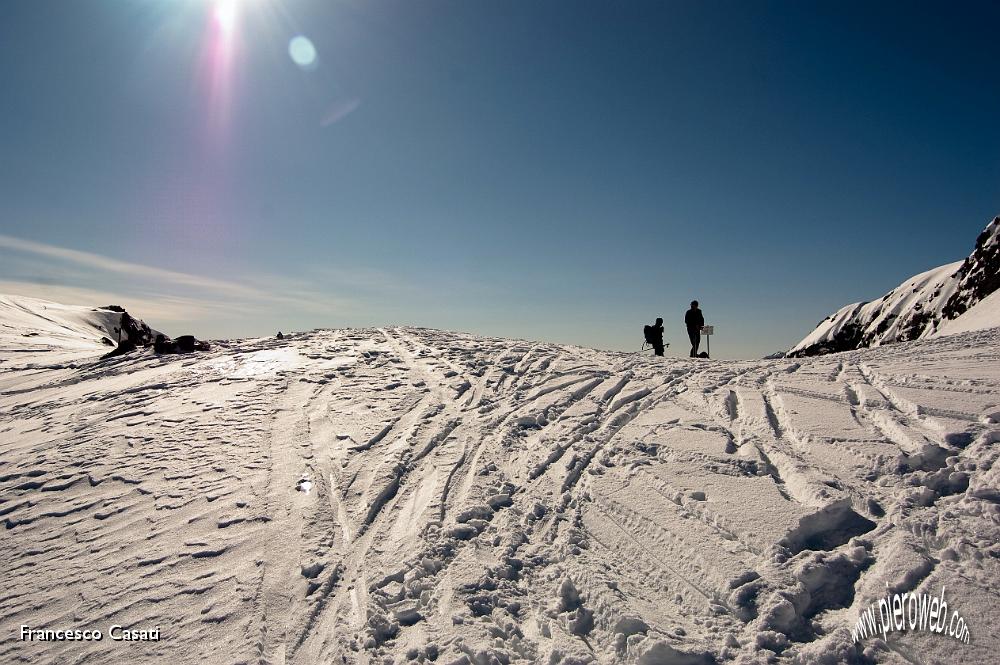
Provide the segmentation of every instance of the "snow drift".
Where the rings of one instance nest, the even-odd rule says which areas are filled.
[[[943,325],[960,318],[969,309],[1000,288],[1000,217],[996,217],[978,237],[973,253],[963,261],[948,264],[914,276],[879,299],[868,303],[857,303],[845,306],[820,323],[813,331],[788,352],[788,357],[802,357],[875,346],[888,343],[926,338],[935,335]],[[996,318],[981,311],[976,320],[988,323]],[[969,329],[968,322],[952,329]]]
[[[270,663],[760,663],[992,663],[999,648],[1000,538],[1000,331],[973,332],[820,358],[734,362],[669,359],[411,328],[317,331],[276,338],[220,342],[201,355],[159,356],[147,350],[99,361],[102,313],[45,306],[36,313],[4,309],[5,334],[16,336],[37,319],[72,320],[90,354],[62,355],[71,332],[58,322],[53,363],[35,346],[28,364],[14,347],[0,350],[0,563],[6,584],[0,603],[0,662]],[[920,631],[852,641],[856,618],[887,591],[939,594],[968,621],[971,644]],[[107,629],[159,630],[160,641],[29,641],[18,639],[19,629]]]

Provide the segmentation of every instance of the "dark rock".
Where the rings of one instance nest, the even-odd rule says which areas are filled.
[[[110,358],[126,354],[136,349],[137,347],[135,343],[131,339],[126,338],[118,344],[116,348],[101,357],[104,359]]]
[[[190,353],[196,351],[207,351],[211,348],[209,343],[204,341],[198,340],[190,335],[179,336],[176,340],[172,340],[164,335],[158,334],[154,343],[154,351],[159,354]]]

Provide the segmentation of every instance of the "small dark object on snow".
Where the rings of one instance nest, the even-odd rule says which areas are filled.
[[[169,353],[174,353],[175,351],[173,343],[164,334],[158,334],[154,342],[154,350],[156,354]]]
[[[179,336],[176,340],[171,340],[163,335],[158,335],[154,344],[154,351],[159,354],[190,353],[196,351],[207,351],[211,348],[209,343],[198,340],[190,335]]]
[[[279,340],[284,338],[284,336],[282,332],[280,331],[279,330],[275,338],[279,339]]]
[[[699,353],[697,357],[700,358],[708,359],[709,357],[708,353],[705,351],[703,351]]]

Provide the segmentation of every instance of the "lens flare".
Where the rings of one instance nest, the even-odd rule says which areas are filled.
[[[317,52],[311,40],[304,36],[298,35],[290,40],[288,50],[291,58],[295,64],[304,69],[313,69],[317,64]]]

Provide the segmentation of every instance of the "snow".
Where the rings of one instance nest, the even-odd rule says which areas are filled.
[[[101,342],[102,337],[117,341],[117,334],[114,330],[121,320],[121,314],[110,310],[62,304],[22,296],[0,295],[0,352],[7,353],[14,351],[27,354],[33,351],[50,352],[53,348],[68,351],[82,351],[86,355],[100,348],[105,352],[111,347]]]
[[[1000,327],[1000,291],[995,291],[954,320],[943,322],[936,335],[949,335]]]
[[[992,662],[999,647],[1000,517],[1000,328],[796,360],[712,361],[664,358],[413,328],[321,330],[286,337],[215,342],[210,352],[159,357],[147,350],[99,361],[106,313],[3,296],[0,311],[0,553],[5,581],[0,610],[0,662],[178,662],[703,663]],[[887,592],[941,592],[971,625],[970,645],[928,632],[895,633],[853,644],[850,632],[860,612]],[[112,624],[161,631],[159,642],[20,641],[19,627],[106,629]]]

